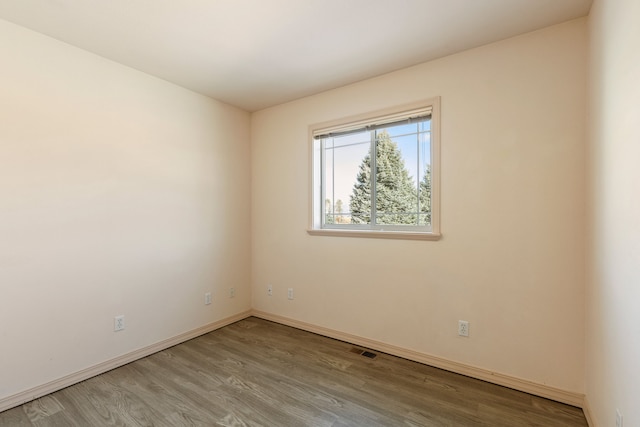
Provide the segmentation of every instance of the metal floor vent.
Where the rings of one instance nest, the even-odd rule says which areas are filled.
[[[351,348],[350,352],[362,355],[371,359],[374,359],[377,355],[375,353],[357,348],[353,347],[354,348]]]

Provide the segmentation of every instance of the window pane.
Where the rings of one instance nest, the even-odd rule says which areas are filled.
[[[387,132],[393,139],[396,137],[402,135],[413,134],[417,133],[418,125],[416,122],[411,124],[398,125],[385,128]]]
[[[373,135],[376,139],[375,224],[382,225],[431,225],[430,120],[418,123],[397,125],[376,130]],[[370,145],[371,131],[324,139],[325,163],[325,208],[325,224],[372,224],[371,211],[371,170]]]
[[[413,103],[395,108],[376,111],[328,123],[311,126],[313,171],[312,188],[313,199],[312,229],[308,233],[341,236],[356,236],[437,240],[439,236],[438,157],[432,158],[432,152],[438,153],[440,144],[438,136],[439,98],[421,103]]]
[[[353,135],[335,138],[334,148],[325,148],[325,190],[325,224],[331,224],[370,223],[370,170],[363,166],[370,163],[368,154],[371,142],[356,142],[364,140],[361,133],[357,138]],[[355,200],[355,212],[352,212],[352,200]]]
[[[431,190],[432,186],[431,181],[431,145],[430,132],[424,132],[419,134],[419,201],[420,207],[419,212],[419,225],[431,225]]]
[[[429,119],[424,121],[423,121],[418,124],[419,126],[419,131],[422,132],[430,132],[431,130],[431,119]]]
[[[323,187],[325,192],[324,211],[325,217],[324,221],[328,224],[334,224],[333,205],[333,201],[335,197],[334,175],[333,171],[334,167],[334,159],[332,145],[333,147],[333,141],[328,139],[327,144],[329,147],[325,150],[324,179]]]
[[[417,225],[418,201],[417,181],[418,153],[418,144],[416,132],[417,126],[412,124],[414,135],[392,137],[387,129],[377,131],[376,144],[376,223],[382,225]],[[408,164],[414,172],[413,177],[409,171]],[[408,125],[403,125],[396,128],[402,127],[405,131]],[[399,134],[392,129],[391,133]]]
[[[370,131],[365,131],[367,132],[362,132],[351,134],[341,136],[332,138],[327,138],[327,141],[332,141],[332,146],[338,147],[348,145],[363,143],[370,144]]]

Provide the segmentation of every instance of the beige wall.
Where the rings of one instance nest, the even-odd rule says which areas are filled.
[[[589,274],[587,293],[586,353],[586,383],[587,397],[594,417],[598,426],[615,426],[615,409],[621,409],[625,427],[640,426],[640,281],[640,43],[640,3],[636,0],[595,0],[590,16],[590,116],[588,129],[590,136],[589,175],[590,179],[589,210],[592,214],[589,225],[593,237],[588,258]]]
[[[586,62],[586,19],[581,19],[254,113],[252,120],[252,147],[253,305],[255,309],[575,392],[584,392],[584,197]],[[442,241],[407,241],[309,236],[306,232],[309,215],[309,125],[434,96],[442,96]],[[457,319],[470,320],[470,339],[457,337]],[[295,301],[286,300],[287,287],[295,288]],[[273,284],[275,296],[267,297],[266,284]]]
[[[254,307],[259,310],[578,393],[584,391],[585,154],[586,20],[580,19],[255,113],[252,117],[242,111],[0,20],[0,207],[0,323],[1,354],[0,399]],[[426,242],[308,236],[309,213],[309,125],[434,96],[442,96],[442,241]],[[457,319],[471,321],[471,338],[456,335]],[[113,333],[113,315],[126,314],[127,330]],[[605,413],[610,400],[593,392],[594,409]],[[597,351],[586,367],[606,366],[605,354]],[[604,384],[605,368],[588,377],[595,388]],[[589,319],[598,331],[605,325],[596,306]],[[589,334],[593,349],[604,342],[605,333]],[[212,291],[214,304],[203,306],[203,295]],[[235,299],[226,298],[230,285],[238,289]],[[294,301],[286,300],[287,287],[295,288]],[[266,297],[266,284],[274,285],[274,297]],[[595,148],[604,150],[603,139],[596,139]],[[601,220],[600,237],[609,231]]]
[[[0,20],[0,306],[0,399],[250,308],[250,114]],[[113,316],[125,313],[127,330],[113,333]],[[204,306],[204,292],[213,292],[213,305]],[[226,289],[233,284],[237,289],[237,297],[229,300]]]

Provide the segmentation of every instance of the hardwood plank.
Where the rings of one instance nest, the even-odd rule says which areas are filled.
[[[22,405],[5,411],[0,413],[0,426],[23,427],[29,427],[34,426],[29,420]]]
[[[335,427],[358,426],[489,426],[496,427],[539,426],[586,427],[587,423],[580,409],[382,353],[371,359],[351,351],[354,345],[257,318],[248,318],[13,409],[0,413],[0,426],[274,426],[304,426]]]
[[[45,396],[23,405],[23,408],[30,422],[35,424],[42,419],[49,417],[65,409],[54,396]]]

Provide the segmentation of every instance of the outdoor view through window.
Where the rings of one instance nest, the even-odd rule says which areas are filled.
[[[329,228],[410,230],[430,231],[432,221],[431,114],[380,124],[371,124],[358,128],[315,135],[316,140],[320,140],[322,197],[324,202],[322,216],[322,228]]]

